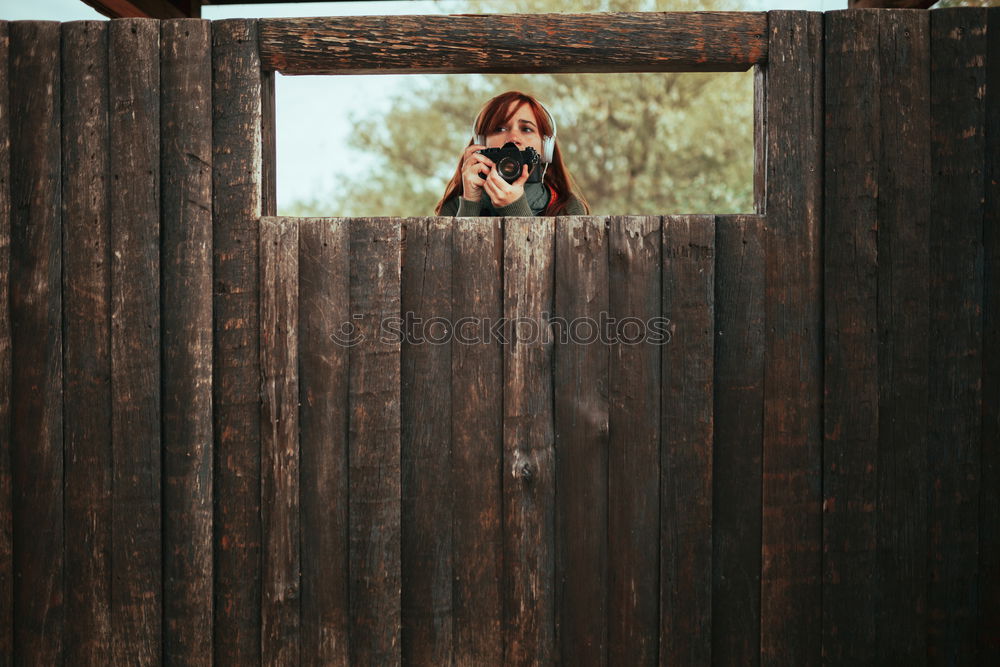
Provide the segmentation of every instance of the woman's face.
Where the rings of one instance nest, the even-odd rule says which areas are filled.
[[[542,137],[540,133],[537,120],[531,106],[526,103],[516,100],[511,103],[512,110],[516,105],[520,105],[515,109],[507,122],[499,128],[495,128],[486,135],[486,148],[502,147],[506,142],[514,142],[521,150],[530,146],[540,153],[542,149]]]

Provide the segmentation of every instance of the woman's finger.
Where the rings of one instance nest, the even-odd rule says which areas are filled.
[[[529,176],[529,172],[528,165],[524,164],[522,170],[522,175],[515,181],[513,185],[523,185],[527,181]]]

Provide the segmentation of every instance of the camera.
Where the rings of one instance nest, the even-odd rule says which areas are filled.
[[[522,151],[512,142],[508,142],[499,148],[487,148],[476,151],[494,162],[497,170],[502,178],[509,183],[515,182],[522,175],[522,166],[526,164],[529,166],[529,175],[540,161],[540,156],[536,150],[529,146]]]

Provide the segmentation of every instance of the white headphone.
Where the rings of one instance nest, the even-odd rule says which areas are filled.
[[[542,136],[542,149],[540,157],[543,164],[549,164],[553,161],[556,136],[556,125],[554,119],[547,109],[541,103],[537,103],[545,113],[552,130],[551,136]],[[477,115],[473,125],[473,142],[478,145],[485,145],[486,141],[486,136],[477,133],[478,122],[485,108],[485,106]]]

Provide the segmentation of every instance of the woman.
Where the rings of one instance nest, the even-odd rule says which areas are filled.
[[[572,178],[563,161],[556,139],[555,123],[541,104],[531,96],[517,91],[510,91],[497,96],[487,103],[476,119],[473,139],[463,152],[457,169],[435,211],[438,216],[483,216],[584,215],[589,213],[589,205],[577,191]],[[499,148],[511,141],[521,150],[530,147],[539,153],[542,161],[532,169],[525,165],[519,178],[511,183],[503,179],[492,160],[477,152],[484,148]]]

